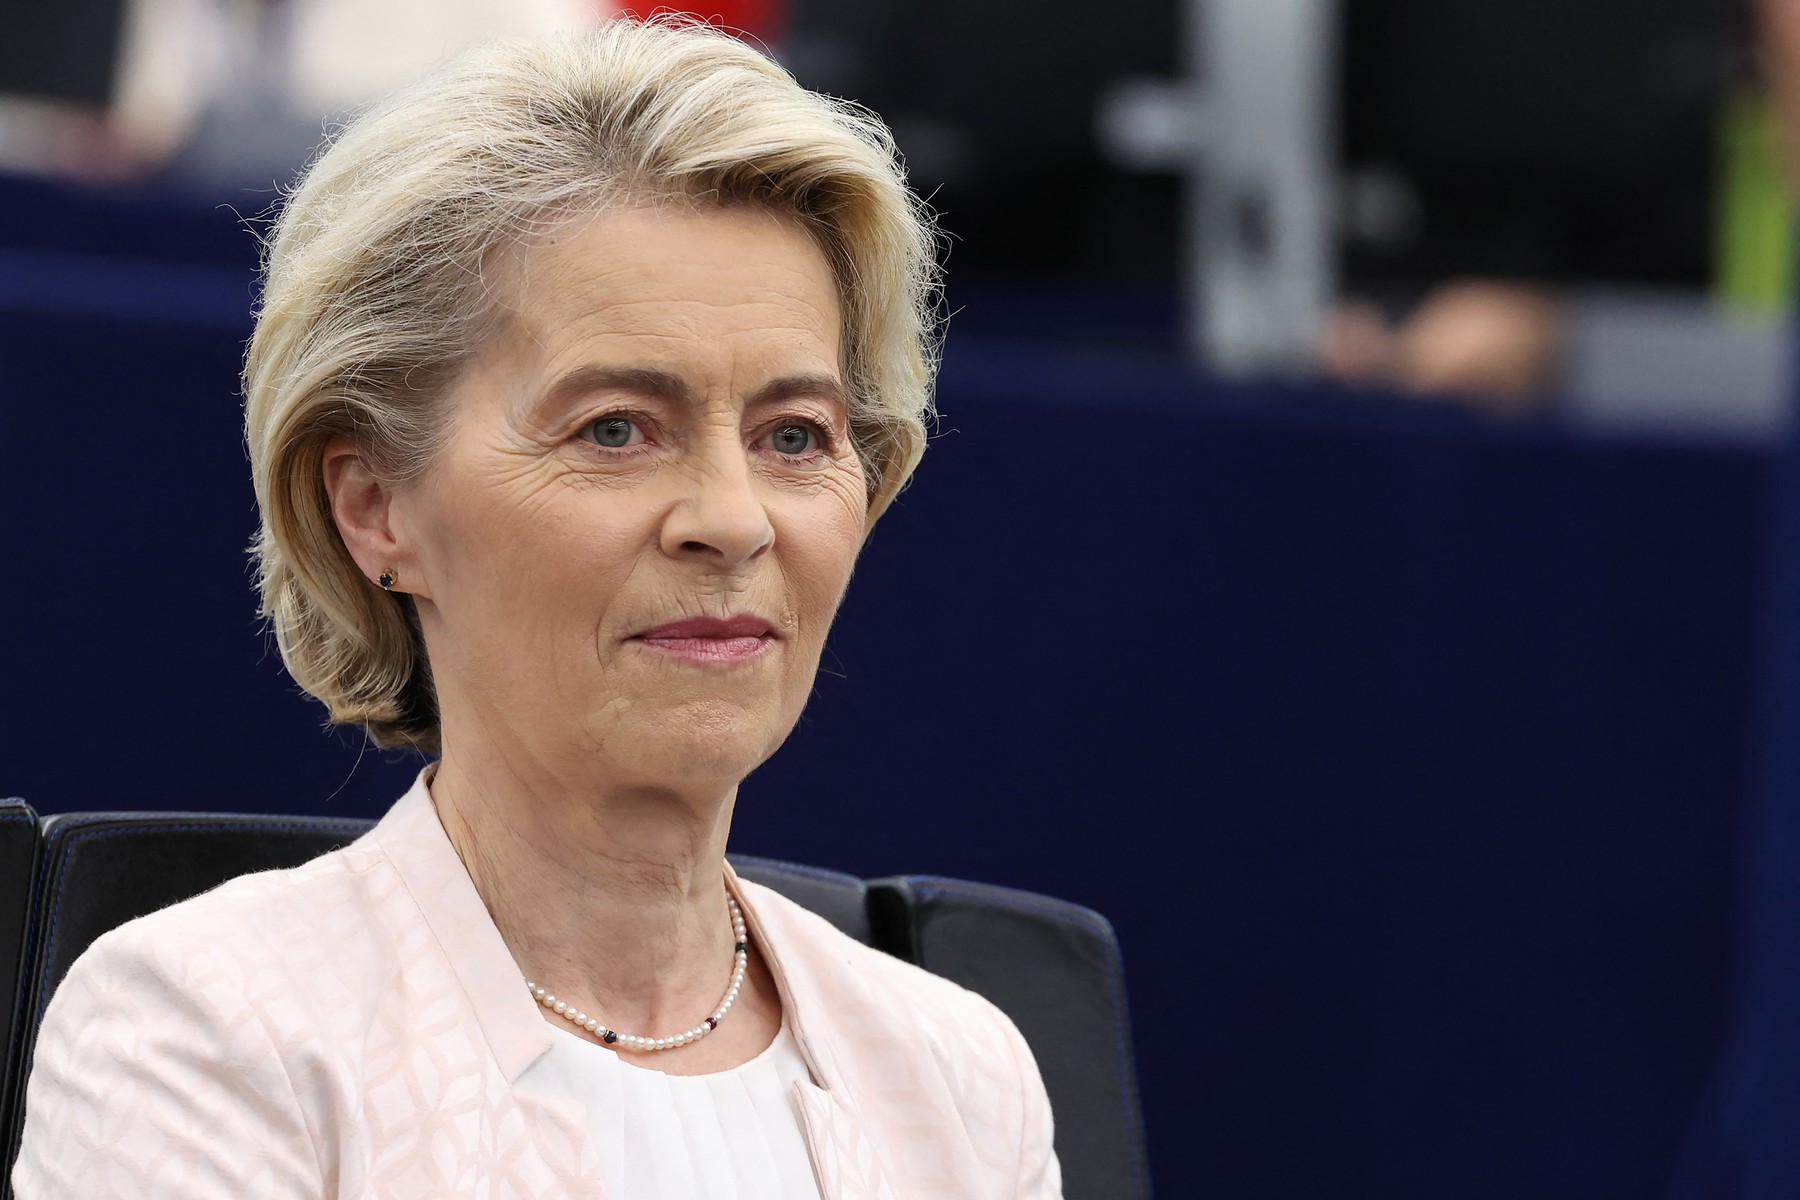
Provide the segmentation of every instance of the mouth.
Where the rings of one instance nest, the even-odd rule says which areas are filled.
[[[761,656],[776,639],[775,629],[769,621],[751,614],[723,618],[694,618],[669,623],[644,630],[627,639],[668,657],[698,663],[731,663],[747,661]]]

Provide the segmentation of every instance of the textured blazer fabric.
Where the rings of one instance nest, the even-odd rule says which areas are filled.
[[[76,963],[48,1006],[30,1077],[23,1148],[12,1178],[19,1200],[407,1197],[604,1197],[600,1156],[579,1106],[514,1087],[554,1037],[438,821],[423,779],[359,842],[294,870],[254,874],[106,934]],[[1048,1101],[1031,1054],[1013,1025],[982,997],[858,943],[782,896],[732,876],[728,881],[771,968],[811,1078],[796,1085],[794,1100],[824,1200],[1042,1200],[1061,1196]]]

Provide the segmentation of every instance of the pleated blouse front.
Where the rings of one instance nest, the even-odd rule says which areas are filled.
[[[810,1077],[797,1043],[784,1021],[777,1038],[758,1057],[729,1071],[684,1077],[626,1063],[617,1054],[570,1032],[557,1030],[554,1046],[518,1079],[516,1086],[549,1098],[577,1102],[585,1108],[594,1143],[602,1161],[608,1200],[817,1200],[819,1193],[793,1098],[796,1083]]]

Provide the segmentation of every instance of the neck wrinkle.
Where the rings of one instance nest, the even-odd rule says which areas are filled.
[[[502,761],[505,770],[477,771],[447,737],[444,756],[428,785],[441,822],[521,972],[601,1018],[611,1027],[650,1035],[687,1026],[716,1003],[729,976],[732,938],[725,901],[724,855],[736,788],[714,798],[688,797],[663,789],[608,789],[601,780],[572,785],[540,770],[529,780],[501,756],[483,756],[481,762]]]

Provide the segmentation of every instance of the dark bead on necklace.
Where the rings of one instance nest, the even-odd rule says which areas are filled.
[[[710,1016],[705,1019],[709,1029],[709,1030],[716,1029],[718,1023],[716,1019]]]
[[[738,942],[735,946],[735,952],[747,952],[747,942]]]
[[[618,1039],[617,1033],[608,1029],[603,1035],[602,1041],[609,1045],[615,1043]]]

